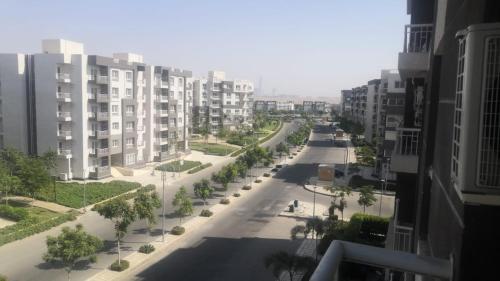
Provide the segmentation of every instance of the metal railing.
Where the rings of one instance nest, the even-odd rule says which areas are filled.
[[[108,116],[109,112],[97,112],[97,117],[100,119],[106,119],[110,116],[109,115]]]
[[[109,135],[109,131],[107,130],[98,130],[97,132],[96,130],[96,135],[99,137],[107,137]]]
[[[393,249],[397,251],[411,252],[411,251],[413,228],[399,225],[395,225],[394,242]]]
[[[95,77],[97,78],[95,79],[97,83],[101,84],[105,84],[109,83],[109,76],[103,76],[99,75]]]
[[[58,113],[57,111],[57,116],[62,118],[71,117],[71,112],[65,112],[59,111]]]
[[[58,136],[64,137],[71,136],[72,132],[71,131],[63,130],[59,130],[58,132]]]
[[[57,151],[58,155],[64,156],[71,155],[71,149],[58,149]]]
[[[430,51],[432,41],[433,29],[433,24],[411,24],[409,25],[405,25],[405,29],[404,48],[403,53],[425,53]]]
[[[67,80],[67,79],[69,80],[71,76],[70,75],[69,73],[57,73],[56,76],[57,79],[60,80]]]
[[[419,137],[421,129],[417,128],[397,128],[398,133],[397,140],[397,148],[396,153],[403,155],[418,155],[420,150],[419,143]]]

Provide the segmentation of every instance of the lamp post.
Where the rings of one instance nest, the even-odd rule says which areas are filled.
[[[162,242],[166,241],[165,240],[165,189],[166,175],[166,171],[164,170],[161,171],[162,189]]]
[[[86,212],[86,180],[87,176],[86,174],[86,170],[84,167],[83,172],[83,179],[84,183],[83,188],[83,210],[85,214]]]

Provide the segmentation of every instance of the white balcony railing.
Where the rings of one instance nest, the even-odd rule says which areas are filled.
[[[95,79],[97,83],[101,84],[105,84],[109,83],[109,76],[103,76],[99,75],[95,77],[97,78]]]
[[[57,112],[57,117],[64,118],[70,118],[71,116],[71,112],[64,112],[61,111]]]
[[[67,130],[59,130],[58,132],[58,136],[63,137],[67,137],[71,136],[72,132]]]
[[[58,155],[62,156],[66,156],[71,155],[71,149],[58,149],[57,151]]]
[[[71,77],[69,73],[57,73],[56,76],[57,79],[61,81],[62,79],[62,81],[66,80],[70,80],[70,76]]]
[[[403,155],[418,155],[419,151],[419,142],[420,128],[397,128],[398,133],[397,138],[397,144],[396,153]]]
[[[71,93],[69,93],[57,92],[57,98],[60,99],[71,99]]]
[[[109,95],[107,94],[98,94],[97,97],[97,102],[108,102],[109,100]]]
[[[109,136],[109,131],[107,130],[98,130],[96,134],[99,137],[105,137]]]
[[[110,113],[106,112],[97,112],[97,115],[98,119],[106,119],[108,118],[108,114]]]
[[[98,156],[102,155],[106,155],[109,154],[109,148],[100,148],[96,149],[96,151]]]
[[[433,29],[433,24],[411,24],[405,26],[404,50],[402,51],[405,53],[426,53],[430,51],[432,41]]]

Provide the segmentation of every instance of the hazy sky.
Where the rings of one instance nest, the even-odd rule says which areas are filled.
[[[214,0],[130,1],[122,0],[78,1],[46,0],[42,1],[0,0],[0,53],[22,52],[27,53],[39,52],[42,38],[62,38],[85,43],[85,53],[109,56],[114,52],[134,52],[143,54],[147,63],[169,66],[192,70],[196,76],[206,76],[207,71],[213,69],[226,71],[228,77],[255,80],[256,87],[261,76],[265,93],[271,93],[275,87],[277,94],[288,94],[305,96],[329,96],[338,95],[341,89],[357,86],[379,77],[381,68],[397,68],[397,53],[402,50],[404,25],[410,20],[406,15],[406,0]]]

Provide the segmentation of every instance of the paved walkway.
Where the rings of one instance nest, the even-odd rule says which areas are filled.
[[[34,201],[30,198],[21,196],[11,196],[13,197],[8,197],[8,200],[12,201],[23,202],[21,203],[31,204],[34,206],[46,209],[54,212],[63,213],[69,212],[70,211],[74,209],[54,203],[45,201],[35,200]]]

